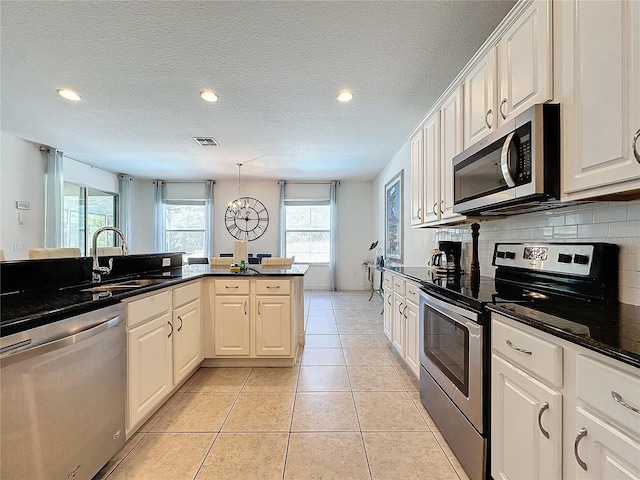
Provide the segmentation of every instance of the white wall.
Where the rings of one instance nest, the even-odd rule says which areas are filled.
[[[7,260],[27,259],[28,248],[42,247],[44,243],[44,200],[45,178],[45,164],[39,149],[39,145],[32,143],[2,132],[0,139],[0,246],[3,251]],[[31,208],[27,211],[20,211],[16,209],[16,201],[28,201]],[[18,225],[18,212],[22,213],[25,225]],[[18,252],[14,251],[14,244],[22,244],[23,251]]]
[[[400,150],[373,181],[372,191],[373,221],[374,240],[379,240],[379,245],[384,249],[385,238],[384,233],[385,184],[391,180],[400,170],[404,169],[403,206],[403,265],[426,266],[428,259],[428,255],[431,249],[437,247],[435,229],[412,229],[410,214],[410,192],[411,179],[410,156],[410,144],[408,140]]]

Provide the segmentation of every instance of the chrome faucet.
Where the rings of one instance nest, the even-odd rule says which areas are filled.
[[[107,275],[111,272],[113,265],[113,258],[110,258],[108,262],[108,266],[99,266],[97,240],[101,232],[108,231],[113,231],[119,235],[121,240],[123,255],[128,255],[129,253],[124,233],[116,227],[107,226],[99,229],[94,233],[92,242],[93,252],[93,265],[92,270],[93,274],[92,277],[94,282],[100,282],[103,275]]]

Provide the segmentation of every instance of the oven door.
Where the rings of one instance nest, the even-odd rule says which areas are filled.
[[[476,428],[480,434],[484,434],[483,415],[483,327],[478,323],[478,316],[475,312],[461,308],[420,291],[420,363],[458,408]]]

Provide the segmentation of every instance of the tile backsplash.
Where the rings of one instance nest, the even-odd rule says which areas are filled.
[[[631,202],[597,202],[567,207],[550,211],[534,213],[490,221],[481,221],[478,248],[481,275],[494,277],[495,268],[491,264],[495,242],[529,242],[533,241],[556,242],[603,242],[614,243],[620,245],[619,272],[619,301],[640,306],[640,200]],[[471,232],[469,226],[438,229],[436,236],[436,241],[447,240],[463,242],[463,264],[468,273],[471,259]]]

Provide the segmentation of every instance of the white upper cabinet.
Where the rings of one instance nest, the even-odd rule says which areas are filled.
[[[440,219],[440,198],[439,194],[440,178],[440,117],[439,112],[436,112],[425,124],[423,128],[424,150],[425,179],[424,186],[424,207],[425,211],[423,219],[425,223],[437,221]]]
[[[554,7],[556,50],[556,89],[560,90],[557,97],[562,106],[562,164],[563,200],[574,200],[620,193],[640,188],[640,161],[638,139],[640,128],[640,2],[632,0],[606,1],[567,1],[555,2]]]
[[[508,29],[497,45],[499,89],[497,111],[498,127],[533,104],[545,102],[553,98],[552,77],[552,9],[549,0],[539,0],[529,5]]]
[[[496,70],[494,49],[490,49],[487,54],[478,61],[468,74],[464,82],[464,147],[467,148],[495,129],[497,120],[495,113],[495,74]]]
[[[416,134],[411,141],[411,225],[418,225],[423,223],[424,208],[423,203],[424,179],[424,162],[423,135],[422,128]]]
[[[463,98],[463,87],[459,86],[443,103],[440,109],[441,146],[441,160],[440,193],[439,191],[441,220],[452,221],[460,221],[466,217],[453,212],[454,194],[454,185],[453,158],[463,151],[463,142],[462,108]]]

